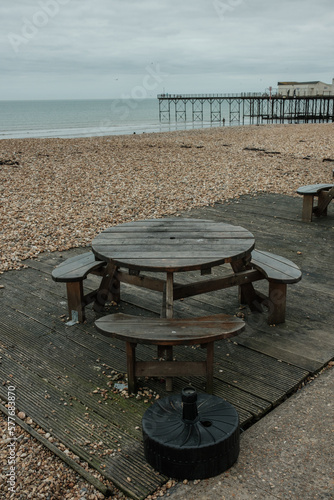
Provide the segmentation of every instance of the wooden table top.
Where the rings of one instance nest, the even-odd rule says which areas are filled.
[[[113,263],[120,267],[125,267],[130,269],[173,272],[178,271],[202,270],[228,262],[236,261],[250,254],[255,244],[254,236],[247,230],[241,227],[214,221],[201,219],[175,218],[166,218],[137,221],[123,224],[106,229],[95,238],[92,243],[93,252],[99,259]]]

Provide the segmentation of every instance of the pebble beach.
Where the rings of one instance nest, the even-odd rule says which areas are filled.
[[[226,203],[245,194],[256,196],[262,193],[276,193],[296,196],[296,188],[308,184],[333,182],[334,154],[333,124],[287,124],[274,125],[212,128],[177,132],[66,139],[9,139],[0,141],[0,287],[2,273],[24,267],[27,259],[36,258],[42,252],[62,251],[75,247],[87,247],[100,231],[113,225],[145,218],[157,218],[221,202]],[[17,493],[7,498],[94,499],[104,498],[102,494],[26,432],[18,426],[19,448],[19,481]],[[147,498],[151,500],[168,494],[169,483],[163,489]],[[114,499],[125,500],[126,496],[111,487]],[[5,436],[5,420],[0,426],[1,435]],[[3,451],[6,444],[3,438],[1,445]],[[89,470],[102,480],[95,471]]]
[[[294,195],[297,188],[302,185],[317,183],[332,182],[334,151],[333,124],[278,125],[227,127],[174,132],[70,139],[10,139],[0,141],[0,272],[23,267],[26,259],[37,257],[42,252],[62,251],[75,247],[86,247],[102,229],[124,222],[146,218],[156,218],[237,198],[245,194],[255,195],[264,192]]]

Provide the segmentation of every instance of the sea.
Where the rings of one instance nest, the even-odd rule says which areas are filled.
[[[155,99],[111,99],[89,100],[68,100],[0,101],[0,139],[21,138],[69,138],[132,134],[156,132],[163,132],[220,126],[221,122],[212,123],[205,115],[203,121],[194,122],[190,121],[176,123],[173,116],[170,122],[159,122],[159,99]]]

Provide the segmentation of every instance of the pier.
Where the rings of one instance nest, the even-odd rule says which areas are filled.
[[[273,123],[298,123],[333,122],[334,114],[334,95],[302,96],[283,96],[279,94],[272,95],[265,93],[242,93],[238,94],[161,94],[157,96],[159,103],[159,122],[207,122],[234,125]]]

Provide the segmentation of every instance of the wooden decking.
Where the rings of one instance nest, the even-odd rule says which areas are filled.
[[[37,260],[27,262],[28,268],[4,273],[1,277],[0,301],[0,381],[0,397],[6,399],[8,382],[16,387],[17,407],[59,442],[67,447],[134,499],[144,498],[168,479],[154,472],[144,459],[140,426],[143,413],[156,396],[126,398],[113,390],[116,375],[126,373],[125,346],[123,342],[103,337],[94,329],[94,320],[102,315],[87,307],[87,323],[67,326],[62,316],[67,314],[65,284],[52,282],[51,271],[62,260],[88,249],[74,249],[70,251],[44,254]],[[240,225],[250,230],[256,237],[256,248],[269,251],[290,259],[301,267],[304,275],[300,283],[288,285],[287,320],[283,325],[267,326],[265,313],[252,313],[246,309],[239,309],[236,289],[230,289],[185,299],[175,303],[175,317],[184,317],[222,313],[232,314],[244,313],[247,326],[244,332],[230,341],[217,341],[215,352],[214,394],[224,398],[237,408],[243,428],[252,424],[281,402],[307,378],[319,370],[334,357],[334,325],[333,254],[334,214],[329,210],[328,216],[307,224],[301,222],[301,201],[299,197],[261,194],[255,197],[246,196],[237,201],[194,210],[179,215],[200,218],[207,218]],[[160,313],[161,297],[158,293],[122,284],[120,306],[108,306],[104,314],[116,311],[146,316],[156,316]],[[178,360],[203,359],[203,350],[188,346],[175,348],[175,355]],[[174,379],[174,391],[178,392],[190,381],[200,392],[204,386],[204,379],[193,377],[189,380]],[[162,397],[166,395],[163,382],[143,379],[143,386]],[[138,345],[138,359],[157,356],[153,346]],[[179,282],[189,282],[192,273],[180,274],[176,277]],[[85,281],[85,286],[93,288],[97,278],[93,276]],[[218,275],[224,272],[224,266],[213,271]]]

